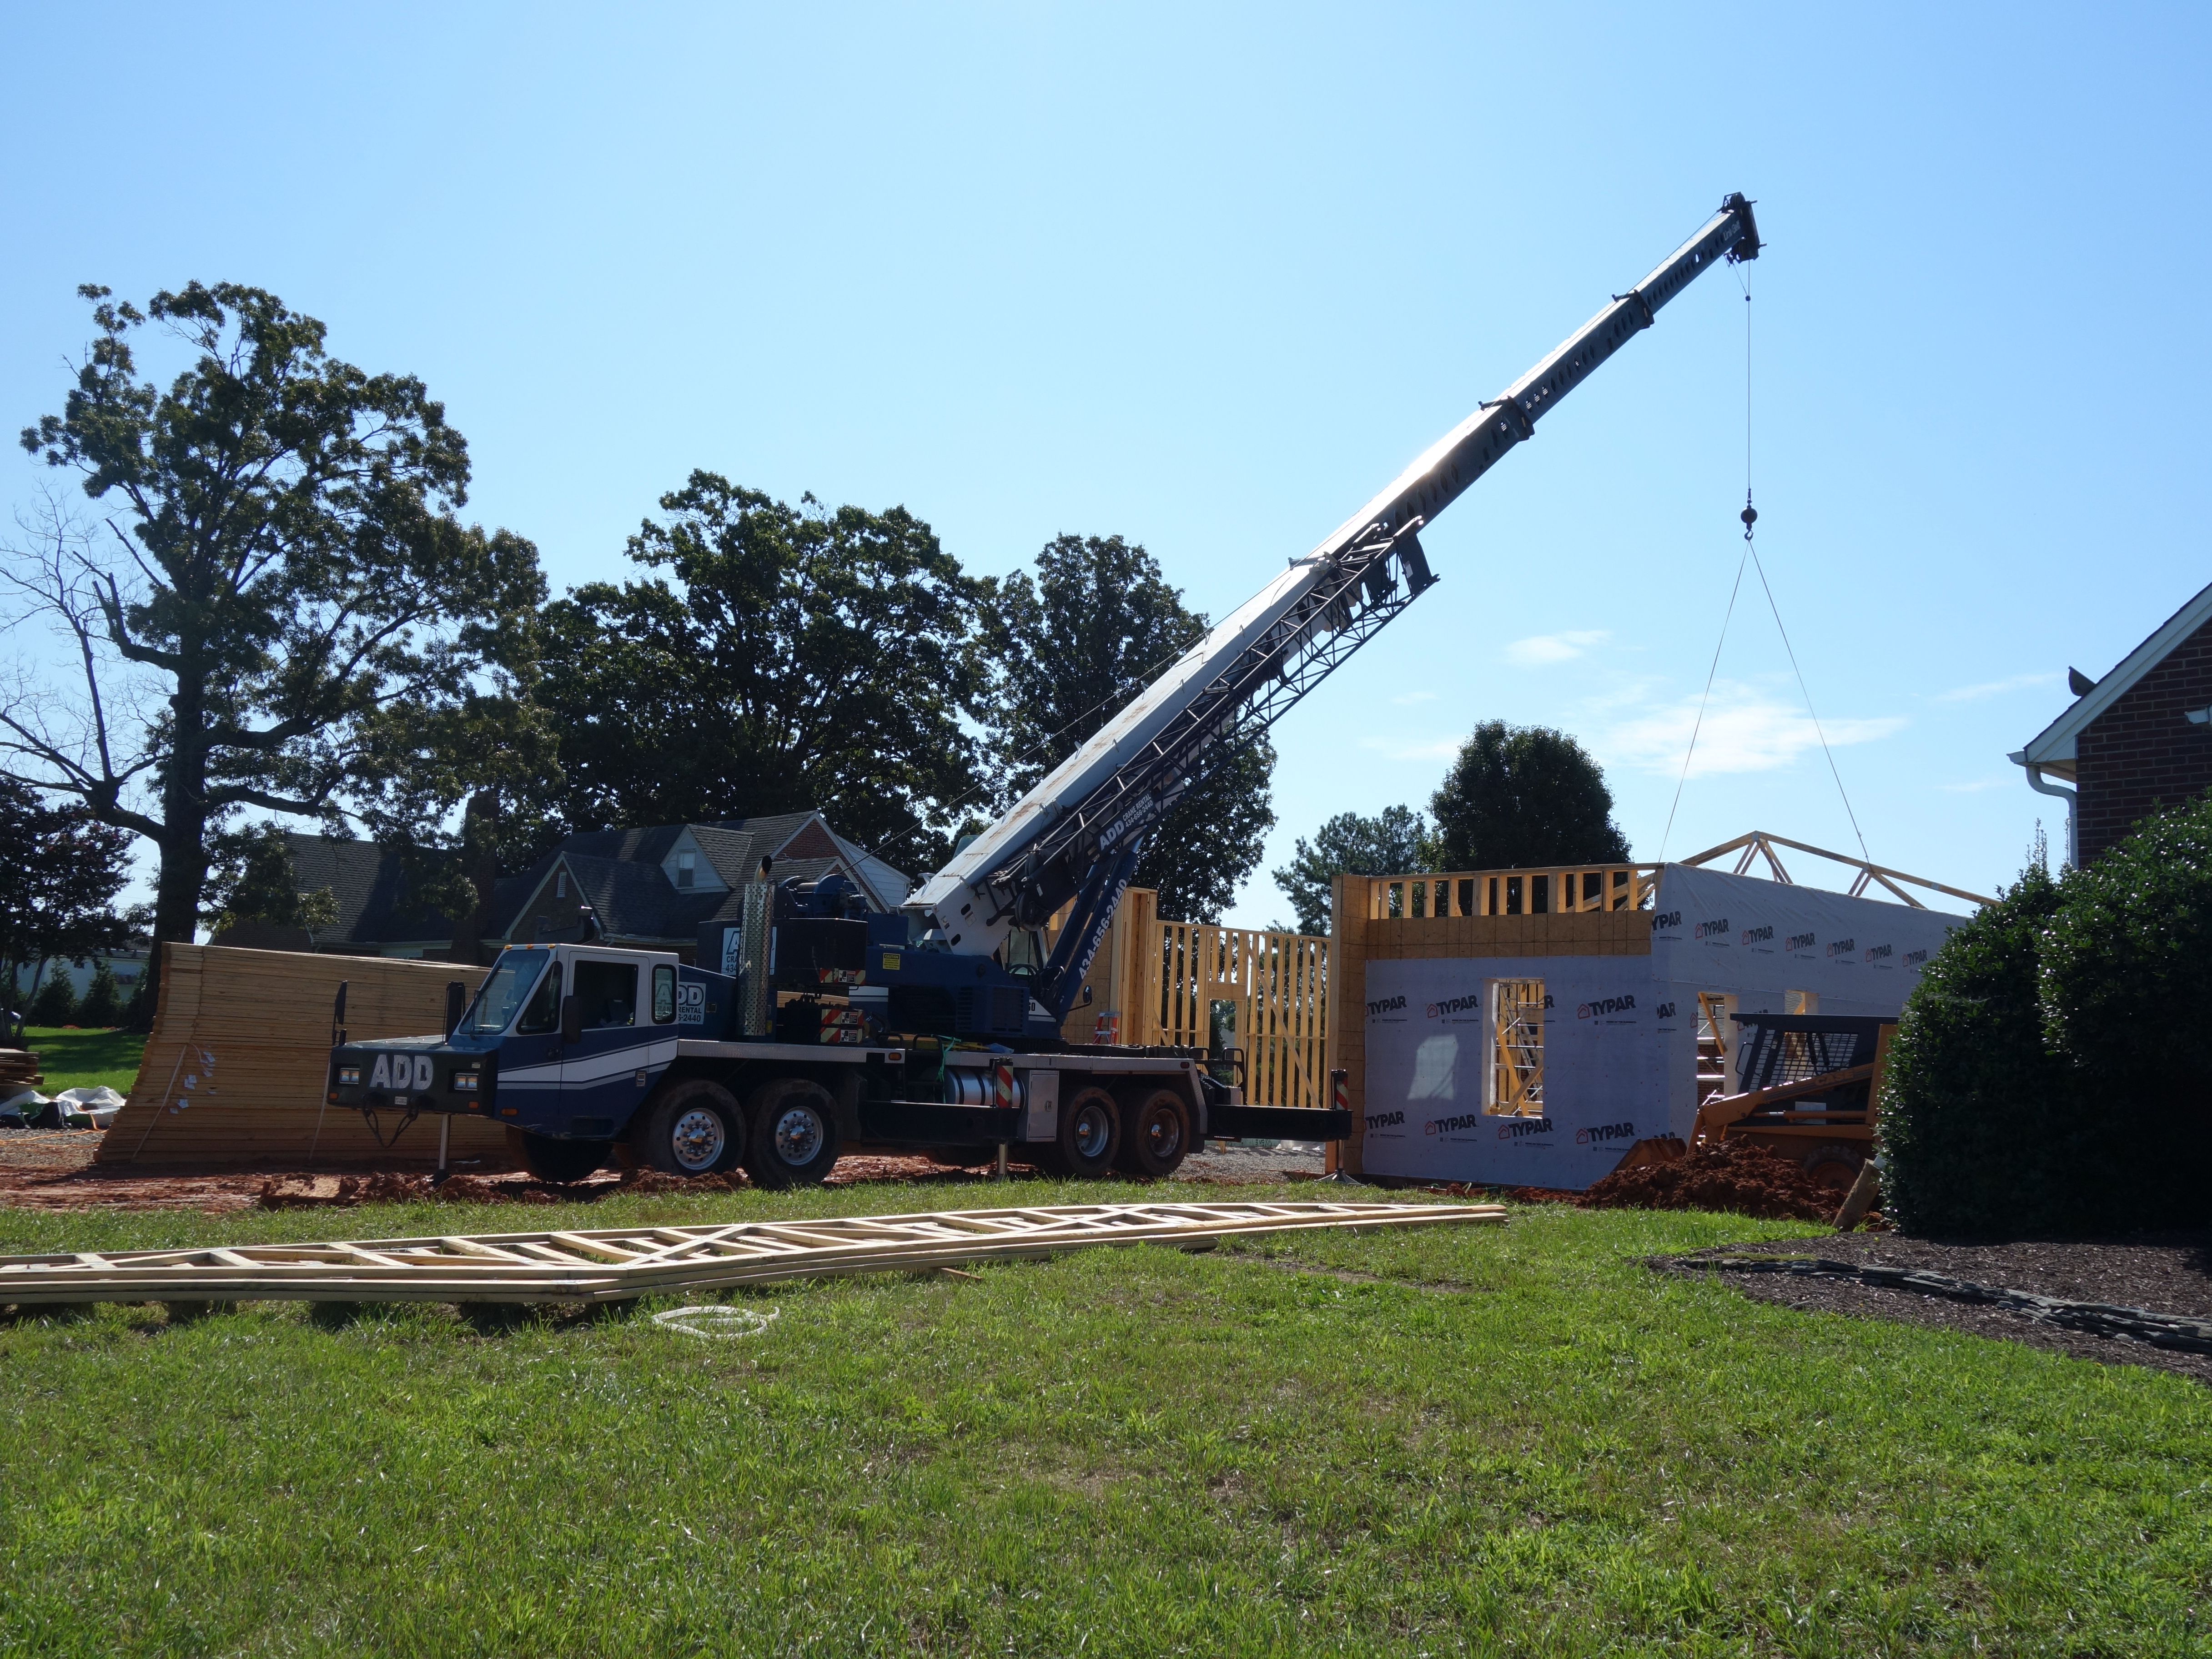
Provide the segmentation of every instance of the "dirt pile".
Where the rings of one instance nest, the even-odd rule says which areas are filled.
[[[1814,1180],[1801,1166],[1760,1147],[1741,1142],[1722,1141],[1698,1146],[1678,1161],[1618,1170],[1593,1185],[1582,1197],[1584,1206],[1707,1210],[1735,1212],[1765,1218],[1830,1221],[1841,1201],[1834,1191]]]

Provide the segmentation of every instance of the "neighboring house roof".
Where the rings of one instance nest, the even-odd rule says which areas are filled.
[[[735,921],[743,912],[743,886],[752,879],[763,856],[772,859],[775,878],[815,881],[837,871],[859,883],[872,906],[888,911],[902,902],[911,885],[904,875],[830,830],[816,812],[765,817],[574,834],[538,862],[526,876],[501,882],[492,937],[528,939],[540,915],[549,928],[568,926],[577,900],[590,903],[605,933],[612,938],[689,940],[706,924]],[[677,887],[666,865],[688,836],[717,878],[688,890]],[[565,869],[574,890],[557,898],[557,878]]]
[[[2074,777],[2079,735],[2178,647],[2212,620],[2212,586],[2208,585],[2025,747],[2008,757],[2020,765],[2038,767],[2060,778]]]
[[[742,820],[573,833],[526,871],[498,880],[487,938],[527,938],[534,915],[547,914],[549,927],[572,926],[577,899],[592,903],[607,935],[634,939],[690,939],[705,923],[735,918],[742,910],[742,886],[753,878],[762,856],[772,858],[775,878],[814,881],[838,870],[859,882],[873,906],[889,911],[902,902],[911,884],[903,874],[835,833],[815,811]],[[302,893],[330,889],[338,914],[334,926],[315,931],[314,945],[322,949],[443,944],[452,939],[455,919],[409,902],[402,856],[374,843],[288,832],[295,878]],[[677,888],[666,867],[680,846],[696,846],[708,868],[693,890]],[[556,877],[565,867],[574,889],[566,900],[550,902]],[[305,935],[282,948],[307,948]]]
[[[296,886],[303,894],[329,888],[337,904],[336,925],[315,931],[317,946],[450,940],[454,927],[453,919],[427,907],[409,903],[401,854],[374,843],[288,832],[286,836]]]

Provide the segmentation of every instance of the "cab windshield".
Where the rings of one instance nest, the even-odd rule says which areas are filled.
[[[505,1030],[551,960],[551,953],[543,951],[507,950],[501,954],[481,988],[468,1016],[462,1021],[462,1030],[487,1035]]]

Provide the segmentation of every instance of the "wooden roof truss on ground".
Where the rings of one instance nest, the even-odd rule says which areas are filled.
[[[1066,1206],[664,1226],[0,1257],[0,1304],[282,1299],[325,1302],[419,1301],[465,1304],[604,1303],[814,1277],[933,1270],[952,1264],[1044,1255],[1090,1246],[1156,1243],[1184,1249],[1206,1249],[1227,1238],[1291,1231],[1372,1229],[1504,1220],[1499,1206],[1309,1202],[1244,1202]]]

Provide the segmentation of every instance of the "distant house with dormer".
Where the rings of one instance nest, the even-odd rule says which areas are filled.
[[[2069,803],[2069,862],[2079,866],[2093,861],[2155,808],[2176,806],[2212,787],[2212,586],[2206,586],[2102,678],[2094,681],[2073,670],[2069,679],[2077,701],[2009,759],[2024,769],[2030,787]]]
[[[574,833],[524,872],[499,879],[484,945],[486,955],[508,943],[556,938],[576,927],[581,904],[591,906],[609,943],[693,956],[702,927],[735,919],[743,907],[740,890],[768,857],[775,878],[811,881],[840,872],[879,910],[896,908],[912,885],[905,875],[834,831],[817,811],[753,818]],[[219,942],[346,955],[447,959],[455,920],[410,901],[405,867],[399,854],[374,843],[294,833],[287,836],[296,884],[305,893],[328,888],[336,903],[337,921],[313,933],[246,924]]]

